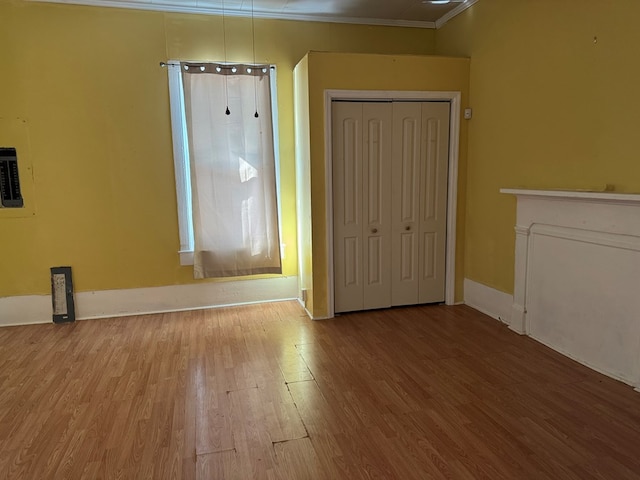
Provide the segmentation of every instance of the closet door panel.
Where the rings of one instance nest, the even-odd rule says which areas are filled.
[[[418,250],[419,202],[422,116],[420,103],[404,102],[393,102],[393,139],[391,163],[392,167],[392,250],[391,259],[392,305],[417,304],[418,300],[419,277],[418,272]]]
[[[362,310],[364,306],[363,260],[362,171],[362,104],[352,103],[335,103],[332,108],[333,164],[333,191],[334,209],[333,216],[334,238],[334,299],[336,312]]]
[[[382,308],[391,306],[391,273],[390,269],[391,259],[391,210],[390,199],[391,191],[390,176],[391,172],[392,104],[388,103],[364,103],[363,108],[363,217],[367,222],[363,225],[364,253],[363,273],[364,283],[364,309]]]
[[[428,102],[421,105],[422,125],[422,140],[420,170],[420,206],[419,243],[419,303],[430,303],[443,302],[445,298],[446,229],[448,173],[449,143],[449,102]]]

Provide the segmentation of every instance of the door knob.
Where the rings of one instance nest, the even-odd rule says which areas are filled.
[[[410,231],[411,230],[411,226],[408,226],[408,224],[405,228],[406,231]]]
[[[378,232],[377,228],[373,228],[371,232],[374,234],[376,234]]]

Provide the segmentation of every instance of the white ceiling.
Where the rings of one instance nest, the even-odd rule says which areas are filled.
[[[251,16],[252,8],[255,18],[271,18],[297,20],[396,26],[407,26],[423,28],[437,28],[456,15],[479,0],[450,0],[445,4],[434,4],[427,0],[208,0],[33,0],[39,1],[152,10],[189,13],[220,14],[224,13],[230,16]]]

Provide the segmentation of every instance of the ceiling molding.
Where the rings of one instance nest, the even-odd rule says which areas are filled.
[[[317,14],[297,14],[277,12],[266,12],[254,11],[253,18],[333,23],[404,27],[431,29],[437,29],[437,22],[369,18],[353,17],[339,17]],[[156,3],[138,3],[108,0],[26,0],[31,2],[79,5],[118,8],[176,13],[215,15],[222,16],[224,11],[218,8]],[[251,12],[235,9],[225,9],[223,15],[237,17],[251,17]]]
[[[439,29],[440,28],[451,19],[470,7],[475,4],[479,0],[467,0],[463,3],[462,3],[454,9],[444,15],[439,19],[435,23],[435,28]]]

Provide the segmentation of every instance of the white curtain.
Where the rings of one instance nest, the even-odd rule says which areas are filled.
[[[233,67],[219,64],[182,64],[182,70],[191,176],[194,240],[194,277],[199,278],[241,276],[270,273],[281,273],[281,264],[277,212],[275,166],[271,107],[270,68],[266,66],[237,65]]]

